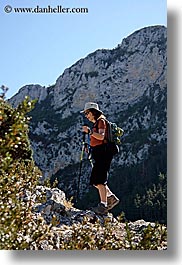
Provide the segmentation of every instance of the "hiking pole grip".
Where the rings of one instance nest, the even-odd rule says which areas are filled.
[[[82,132],[82,136],[83,138],[82,139],[84,143],[85,141],[86,132]]]

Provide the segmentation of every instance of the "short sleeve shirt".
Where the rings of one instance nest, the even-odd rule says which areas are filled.
[[[95,122],[97,123],[95,123],[92,131],[98,133],[99,133],[99,129],[104,129],[106,132],[106,123],[104,119],[100,119]],[[94,137],[92,136],[94,135],[91,135],[90,142],[90,144],[92,147],[103,144],[103,140],[99,140]]]

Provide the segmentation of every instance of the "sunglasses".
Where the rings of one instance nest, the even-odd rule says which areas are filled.
[[[88,115],[90,111],[88,111],[83,114],[86,116]]]

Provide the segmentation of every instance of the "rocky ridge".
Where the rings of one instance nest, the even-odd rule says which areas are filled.
[[[32,241],[30,249],[35,250],[53,250],[65,248],[68,249],[76,249],[89,250],[87,249],[107,250],[107,246],[111,250],[135,249],[144,248],[148,246],[141,246],[141,243],[144,237],[145,230],[150,227],[155,230],[156,223],[147,222],[143,220],[139,220],[134,222],[124,222],[124,219],[121,221],[110,213],[108,215],[102,216],[96,215],[92,210],[81,210],[74,207],[71,202],[66,200],[66,197],[64,192],[57,188],[49,188],[45,186],[37,186],[36,190],[33,196],[34,206],[33,205],[34,219],[38,219],[43,218],[46,224],[51,227],[48,238],[44,238],[37,243]],[[153,236],[150,247],[151,250],[153,245],[153,249],[160,250],[167,250],[167,237],[157,233],[158,230],[156,229],[156,235]],[[160,227],[165,235],[166,228],[164,225]],[[127,229],[130,230],[130,241],[127,233]],[[42,198],[42,202],[36,202],[38,198]],[[30,199],[30,193],[27,198]]]

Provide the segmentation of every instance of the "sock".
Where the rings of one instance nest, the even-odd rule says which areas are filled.
[[[101,201],[102,204],[106,207],[107,207],[107,202],[105,202]]]
[[[107,197],[109,197],[114,194],[109,190],[108,190],[106,187]]]

